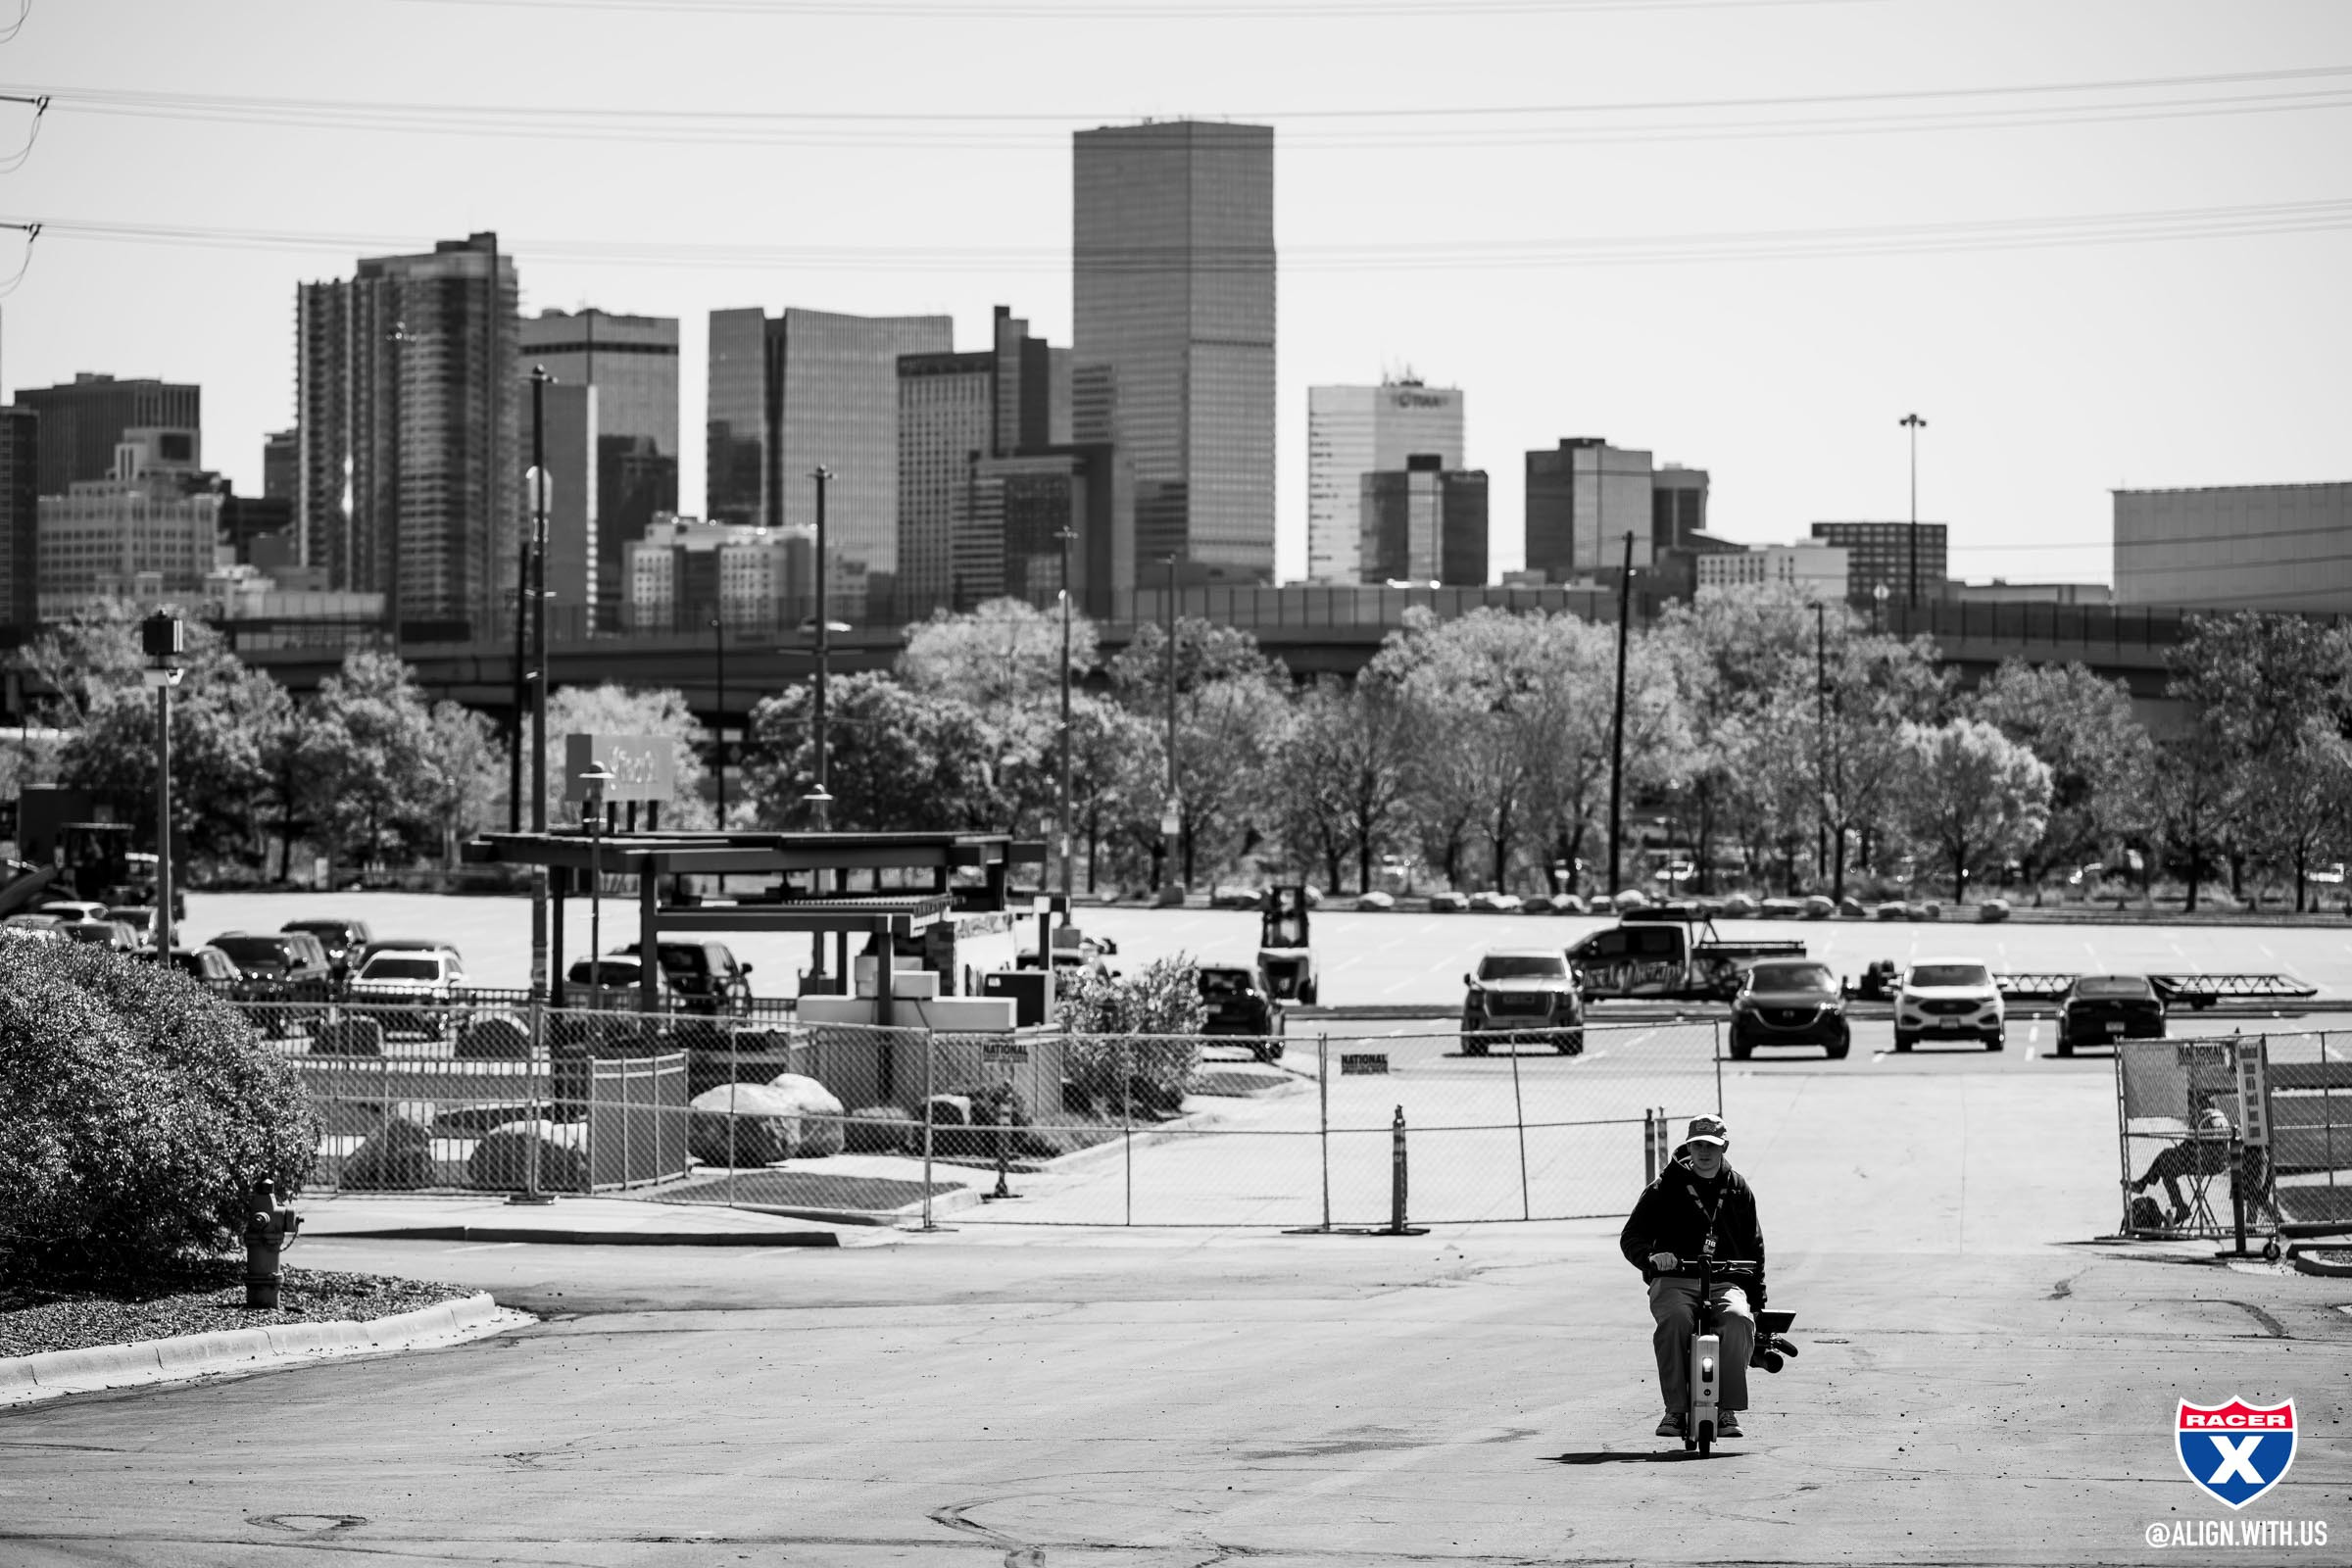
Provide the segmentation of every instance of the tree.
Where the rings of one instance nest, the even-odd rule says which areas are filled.
[[[1257,803],[1251,788],[1287,698],[1288,676],[1280,662],[1263,655],[1249,632],[1184,616],[1175,622],[1176,761],[1181,880],[1191,885],[1202,863],[1217,871],[1246,846],[1250,832],[1250,808]],[[1168,639],[1157,623],[1145,623],[1109,666],[1113,692],[1136,714],[1164,720],[1168,700]]]
[[[995,599],[959,614],[936,610],[929,620],[906,628],[907,645],[897,661],[897,674],[909,687],[950,695],[983,707],[1058,698],[1063,629],[1059,611],[1046,612],[1015,599]],[[1099,664],[1099,635],[1092,620],[1073,612],[1070,623],[1070,666],[1073,679],[1080,679]]]
[[[445,840],[450,778],[430,710],[406,664],[388,652],[357,651],[347,655],[338,673],[325,678],[303,713],[297,766],[314,824],[348,861],[362,865],[412,857],[426,845]]]
[[[698,746],[708,730],[693,715],[682,693],[674,689],[635,690],[609,682],[595,687],[564,687],[550,693],[548,722],[548,821],[558,824],[578,818],[579,807],[566,801],[565,737],[572,734],[631,735],[668,738],[677,787],[673,799],[661,807],[664,829],[706,829],[715,825],[712,804],[706,796],[710,780]]]
[[[1053,783],[1048,733],[1014,715],[986,714],[972,705],[940,693],[914,690],[884,672],[866,670],[831,682],[827,728],[828,791],[835,800],[828,816],[835,829],[866,831],[1019,831],[1051,808]],[[761,824],[801,828],[810,821],[806,800],[816,782],[809,690],[797,685],[756,706],[744,765],[744,788]]]
[[[1951,868],[1954,901],[1965,900],[1968,877],[1978,869],[2001,866],[2045,830],[2051,793],[2051,771],[2048,765],[1982,719],[1955,718],[1937,727],[1906,723],[1902,732],[1904,753],[1898,771],[1897,818],[1914,844],[1936,853]]]
[[[2081,663],[2035,666],[2011,659],[1980,687],[1970,708],[2051,765],[2052,797],[2048,822],[2040,838],[2021,855],[2026,873],[2037,886],[2048,868],[2095,859],[2104,864],[2126,836],[2145,831],[2148,773],[2154,753],[2147,732],[2132,713],[2128,688],[2120,681],[2101,680]]]
[[[2193,914],[2197,910],[2201,881],[2223,840],[2234,760],[2222,733],[2201,715],[2156,744],[2154,805],[2169,859],[2185,860],[2185,911]]]
[[[2311,871],[2324,861],[2339,858],[2352,831],[2352,746],[2327,715],[2313,715],[2291,743],[2274,752],[2268,764],[2245,783],[2253,848],[2292,872],[2296,912],[2306,909]]]

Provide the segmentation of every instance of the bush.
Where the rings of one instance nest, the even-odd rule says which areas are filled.
[[[70,1266],[83,1273],[153,1267],[184,1253],[216,1250],[233,1239],[254,1183],[267,1178],[291,1197],[310,1172],[318,1141],[316,1113],[290,1067],[265,1049],[239,1013],[175,971],[87,946],[10,944],[0,948],[0,1268],[31,1270]]]
[[[366,1140],[344,1164],[338,1184],[346,1191],[411,1191],[434,1185],[436,1176],[432,1154],[432,1132],[415,1121],[395,1118]]]
[[[483,1138],[468,1158],[466,1170],[469,1185],[480,1190],[517,1191],[526,1189],[534,1147],[538,1156],[537,1185],[539,1191],[584,1193],[590,1189],[589,1174],[584,1151],[549,1136],[551,1123],[518,1122],[499,1128]]]

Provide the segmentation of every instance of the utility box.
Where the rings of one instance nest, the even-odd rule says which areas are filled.
[[[981,994],[985,998],[1010,1000],[1014,1003],[1016,1027],[1047,1025],[1051,1020],[1054,1002],[1053,971],[1044,969],[1015,969],[990,972],[982,976]]]

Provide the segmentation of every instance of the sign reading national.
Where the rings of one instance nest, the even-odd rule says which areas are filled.
[[[2293,1400],[2272,1407],[2254,1407],[2235,1397],[2227,1404],[2208,1407],[2181,1400],[2178,1406],[2177,1443],[2181,1465],[2193,1483],[2233,1509],[2241,1508],[2277,1485],[2290,1468],[2297,1441]]]

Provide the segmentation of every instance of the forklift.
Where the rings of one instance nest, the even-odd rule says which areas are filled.
[[[1309,942],[1309,916],[1306,890],[1301,884],[1269,887],[1262,897],[1260,940],[1257,957],[1258,976],[1263,993],[1274,1002],[1314,1005],[1318,995],[1313,954]]]

